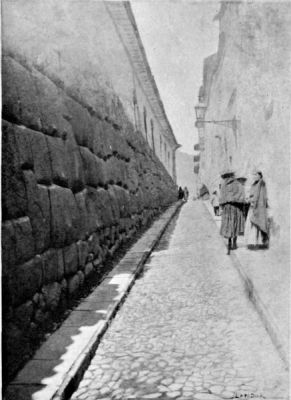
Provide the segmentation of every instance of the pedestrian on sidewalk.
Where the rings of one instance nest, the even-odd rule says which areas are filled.
[[[189,192],[187,187],[185,185],[184,190],[184,199],[186,203],[188,200]]]
[[[246,224],[246,230],[245,237],[248,249],[268,248],[269,244],[268,217],[267,211],[268,205],[266,184],[263,179],[263,175],[261,171],[255,171],[253,176],[254,180],[251,186],[250,190],[249,199],[248,199],[250,206]]]
[[[228,248],[227,253],[229,256],[231,250],[237,249],[237,236],[243,234],[244,232],[245,221],[243,213],[243,206],[245,202],[245,195],[243,186],[235,177],[234,171],[229,170],[222,172],[221,176],[223,180],[221,187],[220,200],[219,202],[222,208],[221,225],[220,234],[228,239]]]
[[[247,217],[249,208],[249,204],[246,200],[243,206],[243,213],[245,221],[247,220]],[[237,178],[237,179],[245,188],[245,184],[247,180],[247,178],[242,175],[238,175]]]
[[[215,216],[219,216],[219,199],[217,191],[215,190],[212,194],[211,200],[211,204],[212,204]]]
[[[179,187],[178,192],[178,199],[181,200],[182,200],[184,196],[184,192],[182,188],[183,187]]]

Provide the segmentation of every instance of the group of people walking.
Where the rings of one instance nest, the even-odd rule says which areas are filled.
[[[187,202],[189,196],[189,192],[187,187],[185,186],[183,190],[181,186],[180,186],[178,190],[178,199],[181,200],[185,200],[183,201]]]
[[[262,174],[259,170],[255,172],[253,182],[251,186],[249,196],[246,198],[244,185],[246,178],[242,177],[236,177],[234,171],[226,171],[221,176],[223,179],[220,189],[220,198],[215,191],[212,201],[215,214],[218,215],[221,208],[221,227],[220,231],[221,235],[228,239],[228,247],[227,254],[230,254],[230,251],[237,249],[237,237],[240,235],[245,235],[247,245],[249,249],[268,248],[269,242],[268,222],[267,209],[268,207],[266,185]]]

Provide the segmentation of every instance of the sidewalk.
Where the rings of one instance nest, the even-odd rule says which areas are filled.
[[[245,246],[244,237],[239,236],[238,239],[238,249],[231,252],[231,256],[245,283],[250,297],[261,317],[274,343],[286,365],[288,365],[289,353],[288,343],[289,335],[289,317],[290,295],[290,272],[289,268],[290,262],[290,257],[288,253],[282,249],[270,246],[268,250],[251,251]],[[203,201],[214,220],[219,231],[221,222],[221,218],[214,215],[213,209],[209,201]]]
[[[5,396],[5,400],[53,400],[67,399],[76,387],[94,354],[101,339],[119,308],[127,296],[145,262],[168,225],[180,207],[182,202],[178,202],[166,210],[160,217],[130,249],[123,258],[101,283],[69,316],[58,330],[52,334],[49,338],[39,349],[34,356],[18,374],[13,382],[8,386]]]

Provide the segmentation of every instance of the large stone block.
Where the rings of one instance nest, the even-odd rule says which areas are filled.
[[[122,195],[120,191],[118,190],[121,189],[121,190],[123,189],[119,187],[114,185],[112,186],[110,186],[108,190],[108,193],[110,197],[110,202],[113,214],[114,219],[116,223],[119,221],[120,217],[120,210],[122,210],[122,205],[120,208],[120,203]]]
[[[17,218],[26,215],[27,207],[27,199],[23,174],[23,172],[20,168],[20,164],[15,135],[15,131],[10,124],[3,124],[2,141],[2,216],[4,220],[7,219]]]
[[[78,274],[73,275],[68,281],[68,294],[70,295],[74,295],[79,290],[80,284],[80,278]]]
[[[3,120],[3,136],[6,140],[2,149],[9,155],[13,155],[13,165],[16,171],[23,169],[33,169],[38,183],[51,183],[51,167],[46,139],[44,134],[27,128],[23,126],[18,126]]]
[[[32,229],[30,219],[27,217],[23,217],[13,221],[14,233],[15,247],[16,259],[16,263],[21,263],[26,261],[33,257],[35,253],[35,248],[34,239],[32,233]]]
[[[94,267],[92,263],[90,262],[88,262],[85,267],[84,272],[85,278],[89,277],[93,272],[94,271]]]
[[[69,246],[68,246],[63,249],[64,263],[65,275],[71,275],[78,271],[78,267],[79,261],[77,245],[74,243]]]
[[[93,122],[94,130],[92,138],[93,140],[92,145],[94,154],[101,158],[105,159],[112,155],[113,153],[111,144],[110,133],[107,132],[108,126],[107,122],[99,120],[98,118],[93,118],[92,120]],[[90,144],[88,147],[91,148]]]
[[[46,137],[44,134],[34,131],[25,130],[29,134],[31,139],[31,147],[33,155],[34,171],[36,178],[37,182],[43,184],[51,184],[52,180],[52,168],[49,150],[48,147]]]
[[[2,142],[5,146],[2,151],[13,153],[13,165],[16,170],[23,169],[33,169],[34,165],[32,147],[32,142],[33,138],[31,134],[32,131],[28,129],[23,126],[19,126],[4,120],[2,120],[2,126],[3,134],[6,140]]]
[[[112,154],[116,156],[120,156],[121,158],[128,159],[130,158],[128,147],[128,146],[125,141],[125,139],[121,136],[120,131],[114,128],[111,123],[105,122],[104,121],[103,128],[103,138],[105,137],[110,149],[110,153],[108,154]]]
[[[116,198],[119,210],[119,218],[122,218],[127,216],[131,213],[133,213],[132,204],[132,197],[128,192],[128,191],[121,187],[114,185],[109,189],[113,190],[115,197]]]
[[[136,164],[131,160],[131,162],[128,164],[126,169],[127,175],[126,183],[129,191],[131,192],[135,192],[137,189],[139,185],[139,176],[136,168]]]
[[[104,165],[104,161],[96,156],[91,151],[84,147],[81,147],[80,149],[85,177],[86,184],[93,187],[104,186],[106,180],[105,176]]]
[[[86,191],[86,196],[85,200],[88,219],[90,228],[90,232],[91,232],[95,231],[103,226],[104,226],[104,220],[102,217],[102,213],[99,206],[100,202],[97,189],[91,188],[93,187],[88,187]]]
[[[24,174],[28,204],[28,215],[31,221],[32,231],[35,243],[36,252],[41,253],[50,246],[50,205],[47,187],[39,185],[37,185],[36,178],[33,172],[27,169]]]
[[[85,175],[81,156],[80,147],[78,146],[72,133],[68,133],[65,141],[64,142],[64,146],[66,154],[67,169],[68,179],[68,184],[73,192],[78,192],[84,188],[85,182]]]
[[[60,187],[56,185],[54,185],[49,188],[49,193],[51,205],[51,242],[54,247],[63,247],[63,246],[79,239],[80,231],[79,233],[80,218],[79,212],[74,195],[70,189]]]
[[[98,256],[100,252],[100,234],[95,232],[88,238],[87,244],[88,242],[88,253],[89,253],[94,257]]]
[[[87,259],[89,252],[89,247],[87,242],[81,240],[76,243],[78,251],[78,263],[79,267],[84,268],[86,264]]]
[[[61,284],[56,282],[47,285],[42,288],[42,292],[44,299],[46,308],[53,311],[54,310],[58,307],[60,300],[62,290],[61,288]]]
[[[13,223],[11,221],[7,221],[2,223],[2,272],[3,276],[5,276],[9,273],[10,267],[15,265],[16,263],[16,240]]]
[[[67,96],[65,99],[65,104],[68,111],[68,115],[67,117],[70,123],[75,138],[78,145],[82,146],[87,147],[93,150],[93,138],[94,128],[91,116],[90,115],[86,108],[85,108],[74,100]]]
[[[12,303],[16,305],[24,303],[27,299],[32,299],[33,295],[38,292],[43,283],[43,279],[42,260],[40,256],[37,256],[29,261],[21,265],[15,266],[11,271],[9,286],[10,290],[10,296]]]
[[[143,211],[146,206],[146,196],[144,190],[141,189],[143,188],[139,188],[135,195],[136,202],[137,208],[137,212],[139,213]]]
[[[67,133],[72,132],[71,126],[66,117],[68,113],[65,103],[65,94],[63,88],[57,86],[42,73],[34,70],[34,84],[37,90],[42,130],[49,135],[61,138],[62,137],[66,136]]]
[[[69,166],[67,157],[67,153],[65,147],[64,140],[60,138],[56,137],[51,137],[47,136],[46,138],[50,161],[51,165],[52,175],[52,179],[54,183],[64,187],[69,187]]]
[[[3,94],[3,117],[10,121],[30,127],[37,130],[41,130],[41,125],[39,97],[32,72],[26,68],[17,61],[6,55],[3,57],[2,72],[2,80],[3,86],[2,90]]]
[[[64,262],[63,258],[62,249],[50,249],[48,250],[42,254],[43,270],[43,278],[44,284],[47,284],[56,281],[60,281],[64,275]]]
[[[78,209],[79,217],[79,238],[83,240],[92,232],[95,230],[96,226],[95,221],[88,217],[88,215],[86,203],[86,199],[87,189],[85,189],[78,193],[75,193],[75,198]]]
[[[107,160],[105,165],[106,169],[106,173],[107,183],[112,184],[117,184],[121,186],[125,184],[127,180],[127,174],[126,165],[125,161],[124,161],[113,156],[114,157],[111,157]]]
[[[95,206],[102,222],[104,227],[108,227],[115,223],[117,221],[115,221],[113,212],[110,201],[110,196],[107,190],[102,189],[98,189],[96,192],[96,199]]]
[[[20,329],[25,330],[30,327],[29,326],[33,315],[34,308],[33,301],[29,300],[15,309],[14,314],[14,322]]]

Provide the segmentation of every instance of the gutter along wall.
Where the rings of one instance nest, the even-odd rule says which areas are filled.
[[[147,223],[164,208],[176,200],[175,169],[173,162],[163,165],[163,155],[155,151],[135,125],[134,90],[138,91],[138,102],[149,111],[147,115],[154,124],[155,141],[162,137],[173,157],[177,144],[169,125],[166,117],[157,108],[160,98],[153,100],[146,94],[153,83],[145,75],[142,81],[140,75],[117,31],[118,24],[103,2],[87,1],[87,7],[80,1],[19,1],[3,2],[3,53],[2,76],[3,83],[2,194],[3,336],[3,347],[6,379],[10,379],[33,351],[33,343],[39,333],[52,319],[57,310],[66,308],[67,301],[76,294],[93,271],[101,272],[107,257],[115,252],[121,244],[133,237],[141,226]],[[120,3],[113,7],[122,15],[130,35],[133,26],[129,14],[128,5]],[[134,46],[142,46],[133,39]]]

